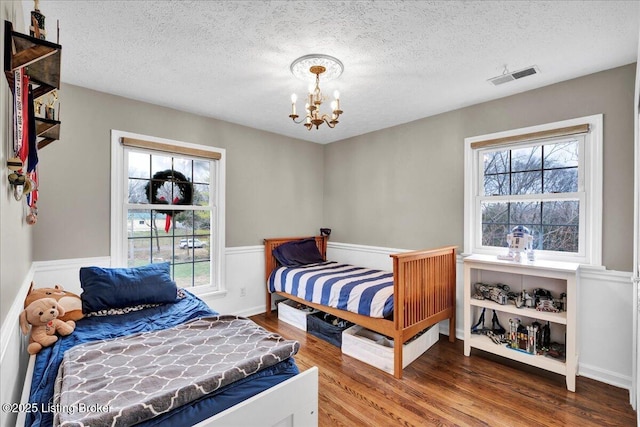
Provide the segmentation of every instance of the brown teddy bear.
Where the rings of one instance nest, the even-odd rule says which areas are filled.
[[[44,298],[54,298],[64,310],[64,315],[60,315],[59,319],[63,321],[71,320],[76,321],[84,317],[82,310],[82,304],[81,297],[71,292],[65,291],[61,285],[56,285],[52,288],[42,288],[34,289],[34,283],[32,282],[24,303],[24,308],[25,308],[34,301]]]
[[[75,323],[72,319],[65,322],[59,319],[58,316],[62,316],[66,313],[54,298],[42,298],[30,303],[20,315],[20,326],[23,334],[27,335],[29,332],[29,325],[31,325],[31,333],[27,350],[29,354],[36,354],[43,348],[54,344],[58,339],[56,332],[63,337],[70,334],[75,330]]]

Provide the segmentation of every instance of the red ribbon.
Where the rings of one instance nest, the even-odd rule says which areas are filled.
[[[29,153],[29,122],[28,106],[29,98],[28,94],[29,84],[29,76],[24,73],[22,81],[22,99],[23,107],[22,105],[23,117],[21,125],[22,127],[22,139],[20,149],[18,155],[22,161],[24,165]]]
[[[165,219],[165,232],[168,233],[171,227],[172,215],[172,214],[167,213]],[[173,200],[173,204],[175,204],[180,200],[179,197],[175,197]],[[161,196],[160,200],[164,200],[163,196],[162,198]]]

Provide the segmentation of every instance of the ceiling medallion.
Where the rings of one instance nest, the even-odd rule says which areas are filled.
[[[323,114],[319,111],[323,101],[326,100],[319,87],[320,77],[322,75],[324,81],[329,81],[337,78],[342,74],[344,67],[341,61],[336,58],[327,55],[319,54],[311,54],[298,58],[291,64],[290,69],[293,75],[305,81],[315,81],[315,86],[312,84],[309,89],[308,99],[305,108],[305,117],[299,121],[297,120],[296,107],[297,96],[295,93],[291,95],[292,111],[289,117],[296,123],[304,123],[304,125],[309,131],[314,126],[318,129],[321,124],[326,123],[330,128],[334,128],[338,121],[339,116],[344,112],[340,110],[339,99],[339,92],[334,90],[334,101],[331,102],[332,114]]]

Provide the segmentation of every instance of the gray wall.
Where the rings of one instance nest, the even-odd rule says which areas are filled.
[[[114,129],[217,147],[226,149],[226,247],[259,245],[265,237],[287,235],[304,235],[316,232],[322,221],[323,165],[322,146],[191,114],[69,85],[63,85],[60,92],[61,120],[61,138],[40,152],[40,188],[38,225],[34,229],[34,260],[39,261],[109,255],[110,234],[110,131]]]
[[[25,207],[25,203],[16,201],[7,180],[4,166],[7,159],[14,154],[9,152],[9,143],[12,139],[12,125],[10,112],[13,108],[11,91],[4,75],[0,79],[0,164],[3,172],[0,181],[0,325],[2,325],[17,294],[18,290],[28,275],[32,262],[32,227],[26,224],[25,217],[28,212]],[[22,8],[14,2],[0,2],[1,25],[0,36],[0,46],[4,46],[4,19],[15,22],[14,30],[23,32]],[[0,55],[0,66],[4,71],[4,55]]]
[[[609,270],[632,271],[633,219],[633,101],[635,78],[635,63],[625,66],[493,101],[476,105],[330,144],[325,149],[324,225],[333,228],[332,241],[397,248],[417,249],[453,244],[463,248],[463,182],[464,138],[479,135],[596,114],[604,113],[603,263]]]

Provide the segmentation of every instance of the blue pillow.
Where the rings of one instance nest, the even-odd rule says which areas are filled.
[[[120,308],[146,304],[170,303],[177,301],[177,286],[170,276],[170,264],[166,262],[131,268],[117,268],[81,267],[80,272],[80,280],[83,291],[80,296],[82,301],[83,312],[87,313],[114,308]]]
[[[273,250],[272,253],[278,262],[282,265],[288,267],[292,267],[319,263],[325,261],[322,256],[317,246],[314,238],[288,242],[280,245]]]

